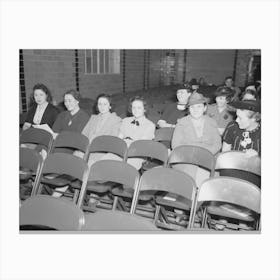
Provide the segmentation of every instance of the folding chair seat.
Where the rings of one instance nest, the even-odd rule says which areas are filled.
[[[43,159],[41,155],[35,150],[27,148],[22,148],[21,146],[20,151],[20,158],[19,156],[20,162],[19,170],[20,176],[20,198],[24,200],[25,199],[32,194],[33,189],[33,185],[36,185],[36,181],[37,181],[40,174],[41,169],[43,161]],[[28,191],[28,195],[24,194]]]
[[[155,141],[160,142],[165,145],[168,149],[171,149],[171,143],[174,131],[174,128],[170,127],[164,127],[166,128],[162,128],[156,129],[155,134]]]
[[[85,205],[86,194],[96,193],[96,189],[99,188],[98,193],[100,196],[101,190],[104,196],[106,194],[110,196],[110,192],[113,186],[125,186],[134,190],[138,182],[139,178],[139,173],[134,167],[130,165],[125,162],[113,160],[101,160],[91,165],[87,182],[84,188],[81,192],[78,204],[83,210],[88,211],[96,211],[95,206],[103,208],[108,209],[107,205],[101,205],[102,202],[100,198],[97,198],[97,201],[95,205]],[[110,208],[116,209],[117,201],[117,197],[115,197],[114,204],[110,203]],[[105,201],[106,204],[110,202]],[[101,184],[97,183],[101,182]]]
[[[87,231],[139,231],[155,231],[159,229],[150,221],[142,217],[128,213],[124,212],[114,211],[97,211],[96,213],[86,214],[85,217],[85,223],[82,230]]]
[[[157,226],[167,229],[182,229],[176,218],[181,216],[181,214],[177,215],[175,209],[187,210],[189,214],[184,216],[189,220],[184,224],[190,227],[193,215],[193,211],[196,189],[196,185],[193,178],[182,172],[174,169],[163,167],[157,167],[144,172],[140,179],[138,187],[134,195],[132,205],[132,213],[136,213],[137,204],[139,199],[139,195],[144,191],[153,191],[156,197],[156,211],[154,217],[154,221]],[[162,203],[165,199],[166,203]]]
[[[41,129],[30,127],[22,132],[20,136],[20,144],[32,144],[36,146],[39,151],[43,148],[46,152],[48,155],[51,150],[53,141],[53,137],[52,134],[42,129]]]
[[[258,229],[260,214],[260,205],[261,193],[258,187],[251,183],[241,179],[229,177],[216,177],[206,180],[200,187],[196,201],[195,213],[199,208],[203,207],[204,211],[203,218],[203,227],[209,227],[213,229],[231,229],[235,230]],[[200,202],[200,206],[197,204]]]
[[[78,132],[70,131],[61,131],[63,132],[59,133],[53,143],[51,153],[64,153],[62,152],[73,154],[73,152],[78,151],[84,154],[83,156],[84,160],[87,156],[87,150],[89,145],[89,141],[87,137],[84,135]]]
[[[130,158],[142,158],[146,160],[142,165],[141,171],[145,171],[151,168],[159,166],[166,166],[168,158],[168,151],[166,147],[162,144],[158,142],[151,140],[137,140],[133,142],[132,142],[128,148],[126,156],[126,161]]]
[[[69,185],[74,189],[75,193],[72,201],[76,202],[80,189],[82,188],[82,184],[86,184],[88,169],[87,163],[82,159],[71,154],[61,153],[55,153],[53,154],[49,154],[45,161],[40,175],[40,179],[37,181],[36,192],[40,194],[41,192],[42,185],[46,185],[52,189],[62,187]],[[71,184],[72,182],[78,180],[79,180],[79,184]]]
[[[60,199],[44,195],[36,195],[38,196],[31,197],[25,200],[21,205],[19,210],[19,214],[20,230],[51,230],[74,231],[81,230],[84,223],[84,215],[80,208],[71,202],[63,199]]]
[[[223,176],[239,178],[250,182],[261,188],[261,161],[260,157],[256,156],[252,157],[248,157],[244,152],[238,151],[229,151],[227,152],[219,153],[217,156],[215,170],[220,171],[220,176]]]

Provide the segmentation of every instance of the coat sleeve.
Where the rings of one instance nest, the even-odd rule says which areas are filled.
[[[178,120],[178,121],[175,127],[173,135],[171,144],[172,148],[173,149],[178,146],[182,145],[184,136],[184,127],[181,121],[182,120]]]
[[[209,131],[211,136],[210,138],[210,142],[207,144],[206,145],[209,150],[214,154],[215,154],[221,150],[221,145],[222,145],[221,141],[221,137],[219,133],[217,125],[215,121],[211,121],[209,125],[210,125],[210,131]]]

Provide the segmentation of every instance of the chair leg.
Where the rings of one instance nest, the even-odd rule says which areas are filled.
[[[114,198],[112,210],[115,211],[117,207],[118,202],[118,198],[116,195]]]
[[[153,223],[154,222],[155,225],[159,217],[160,209],[160,205],[156,205],[156,209],[154,219]]]
[[[79,196],[79,190],[75,189],[73,198],[73,202],[76,204]]]
[[[202,223],[202,228],[205,228],[207,220],[207,215],[206,206],[203,210]]]

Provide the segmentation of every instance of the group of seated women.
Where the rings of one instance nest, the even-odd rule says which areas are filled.
[[[33,89],[33,98],[35,102],[28,112],[26,120],[23,126],[23,130],[32,127],[49,131],[54,137],[62,131],[75,131],[84,134],[91,141],[96,137],[102,135],[110,135],[119,137],[125,140],[128,145],[135,140],[145,139],[150,140],[154,139],[156,128],[169,127],[175,127],[171,145],[173,149],[180,145],[194,145],[206,148],[214,154],[221,151],[237,150],[246,152],[248,156],[261,155],[260,103],[254,96],[252,89],[248,89],[242,96],[242,100],[231,101],[234,93],[230,87],[222,86],[215,91],[215,104],[207,105],[207,99],[196,88],[195,92],[190,88],[180,88],[176,93],[178,102],[169,104],[163,111],[156,125],[146,117],[147,111],[147,103],[143,97],[137,96],[132,98],[129,103],[129,112],[131,116],[122,119],[113,112],[111,96],[106,94],[99,95],[97,99],[97,113],[90,116],[79,107],[80,95],[76,90],[68,90],[64,95],[64,104],[67,110],[60,113],[51,103],[52,98],[50,92],[44,84],[36,84]],[[92,163],[102,158],[102,155],[94,155],[88,160]],[[139,170],[139,163],[134,163]],[[108,159],[113,155],[107,155]]]

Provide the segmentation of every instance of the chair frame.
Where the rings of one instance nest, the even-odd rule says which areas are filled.
[[[188,228],[190,228],[192,224],[192,220],[194,212],[194,205],[196,193],[196,184],[193,178],[183,172],[165,167],[156,167],[144,172],[140,179],[139,183],[135,192],[134,193],[130,214],[135,214],[139,196],[141,191],[149,190],[160,191],[164,191],[178,195],[186,198],[191,201],[191,207],[189,219]],[[156,212],[154,218],[154,223],[156,223],[159,215],[160,207],[161,206],[157,205]]]
[[[229,203],[247,208],[247,209],[251,210],[260,215],[261,209],[260,210],[261,192],[258,187],[251,183],[241,179],[230,177],[223,176],[219,177],[211,178],[203,182],[198,192],[195,202],[193,219],[198,210],[198,202],[214,201],[221,202]],[[204,207],[205,215],[208,208]],[[205,226],[206,221],[203,221],[202,225]],[[206,217],[204,214],[204,218]],[[194,219],[192,221],[193,224]]]

